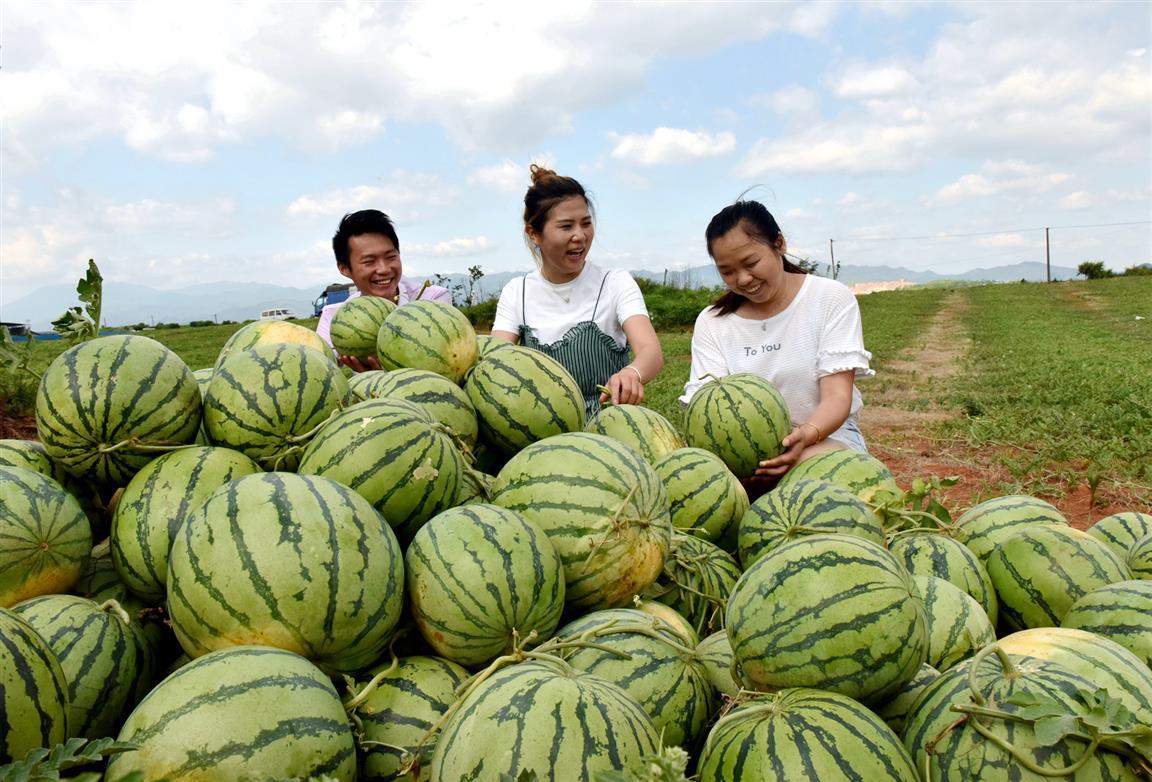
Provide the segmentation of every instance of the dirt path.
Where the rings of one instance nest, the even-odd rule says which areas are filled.
[[[959,442],[932,438],[930,434],[938,423],[961,416],[961,411],[941,406],[939,389],[944,389],[963,371],[963,361],[972,344],[972,335],[965,330],[963,317],[967,306],[962,292],[952,292],[944,298],[942,305],[926,329],[898,360],[882,368],[876,379],[865,381],[859,385],[866,401],[860,420],[872,453],[890,468],[902,487],[917,478],[959,476],[960,482],[944,491],[942,501],[954,517],[978,501],[1013,492],[1005,488],[1015,481],[1010,473],[996,463],[991,452],[974,450]],[[1053,486],[1059,497],[1045,497],[1059,508],[1074,526],[1084,528],[1103,516],[1129,508],[1119,498],[1095,497],[1095,505],[1089,488],[1083,483],[1073,486]]]

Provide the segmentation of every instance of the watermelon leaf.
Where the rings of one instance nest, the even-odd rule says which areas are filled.
[[[97,763],[109,756],[137,749],[137,745],[126,742],[119,742],[111,738],[104,738],[87,741],[83,738],[75,737],[50,749],[40,748],[30,750],[23,759],[0,767],[0,782],[25,782],[33,780],[61,779],[60,772]],[[133,782],[129,779],[122,782]]]
[[[78,281],[77,290],[78,296],[84,307],[72,307],[52,322],[53,329],[69,343],[74,344],[97,337],[99,332],[102,302],[102,277],[93,259],[89,259],[87,274]]]
[[[32,374],[38,382],[42,375],[31,368],[32,362],[33,341],[30,334],[22,348],[18,348],[6,327],[0,326],[0,369],[15,372],[22,370]]]

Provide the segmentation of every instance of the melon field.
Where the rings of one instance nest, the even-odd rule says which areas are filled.
[[[653,782],[838,779],[882,780],[1152,779],[1152,371],[1152,279],[1120,278],[1092,282],[901,290],[859,299],[876,377],[860,382],[870,454],[834,449],[798,463],[769,493],[750,497],[743,486],[759,456],[778,452],[789,421],[778,391],[762,378],[739,374],[708,383],[685,408],[677,401],[690,367],[690,333],[662,330],[667,367],[647,388],[645,404],[587,412],[576,381],[550,357],[479,334],[459,310],[435,303],[348,309],[339,330],[350,354],[375,357],[388,369],[354,375],[336,364],[307,321],[170,328],[11,348],[0,389],[0,778],[109,780],[565,780]]]

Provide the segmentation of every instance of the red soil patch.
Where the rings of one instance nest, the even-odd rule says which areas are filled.
[[[0,411],[0,439],[13,439],[34,440],[38,438],[34,418],[13,416],[4,411]]]

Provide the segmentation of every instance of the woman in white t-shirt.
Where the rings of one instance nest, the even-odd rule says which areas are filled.
[[[761,462],[753,481],[773,481],[802,459],[833,448],[850,448],[867,452],[858,423],[858,411],[863,404],[854,379],[875,374],[869,367],[871,354],[864,349],[859,308],[851,290],[837,281],[809,274],[786,258],[786,242],[775,219],[763,205],[754,201],[739,201],[714,215],[705,232],[708,251],[729,291],[698,316],[693,333],[691,371],[681,402],[686,403],[709,378],[751,371],[766,378],[780,390],[788,406],[794,429],[783,441],[785,449],[781,455]]]
[[[587,412],[591,415],[609,398],[613,404],[636,404],[644,399],[644,387],[664,366],[662,350],[638,286],[626,271],[602,269],[586,261],[595,233],[590,201],[579,181],[532,164],[532,183],[525,196],[524,229],[538,269],[506,284],[501,293],[491,335],[540,350],[558,360],[572,374],[584,395]]]

